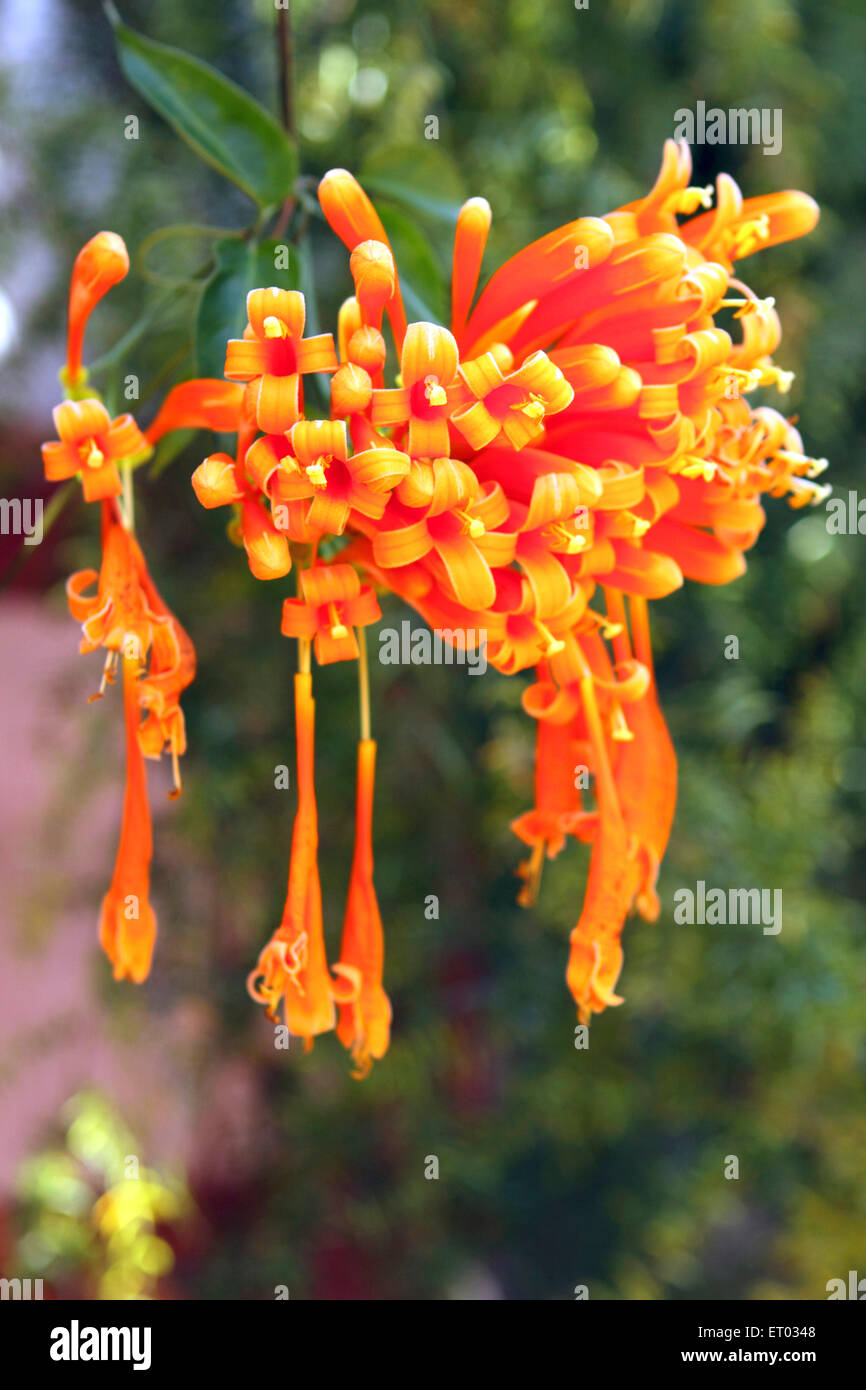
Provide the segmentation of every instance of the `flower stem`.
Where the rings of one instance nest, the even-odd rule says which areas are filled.
[[[298,597],[303,599],[302,573],[304,569],[312,566],[315,562],[316,547],[296,544],[291,547],[296,579],[296,592]],[[311,638],[298,637],[298,673],[308,675],[311,671]]]
[[[123,463],[121,467],[123,488],[123,508],[125,525],[127,530],[134,534],[135,530],[135,516],[133,471],[130,463]]]
[[[359,653],[358,668],[359,698],[360,737],[363,742],[371,739],[370,688],[368,657],[365,627],[359,626],[356,631]]]

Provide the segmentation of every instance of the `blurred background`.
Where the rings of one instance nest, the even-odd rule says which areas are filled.
[[[532,803],[533,732],[519,705],[524,677],[471,679],[464,670],[372,665],[374,731],[380,741],[375,857],[395,1023],[391,1052],[360,1085],[334,1036],[283,1052],[244,980],[282,911],[294,793],[274,789],[274,766],[292,762],[292,645],[278,635],[283,584],[258,584],[224,534],[225,518],[197,507],[188,476],[212,442],[202,435],[137,475],[137,526],[156,581],[198,646],[199,677],[184,699],[190,742],[181,802],[167,803],[168,770],[149,766],[156,817],[153,899],[161,929],[152,977],[144,986],[114,985],[97,945],[96,917],[114,857],[123,780],[119,700],[89,705],[101,658],[80,658],[62,587],[69,571],[96,563],[98,520],[73,492],[52,510],[38,455],[58,393],[69,269],[80,244],[102,227],[120,232],[139,262],[93,317],[86,356],[104,358],[108,393],[132,370],[142,382],[138,419],[146,425],[167,386],[196,372],[191,328],[213,259],[213,234],[144,241],[169,223],[235,229],[250,221],[248,201],[198,161],[123,78],[101,6],[79,0],[0,2],[0,407],[0,493],[46,500],[48,532],[40,547],[2,536],[0,858],[0,1273],[44,1278],[47,1296],[224,1299],[457,1299],[572,1299],[577,1284],[606,1299],[823,1299],[828,1279],[866,1270],[864,968],[866,596],[863,535],[830,536],[824,509],[796,512],[775,501],[745,578],[721,590],[692,585],[653,607],[660,693],[679,757],[681,790],[656,923],[626,926],[625,1005],[596,1019],[588,1052],[574,1049],[574,1010],[563,981],[568,937],[582,899],[588,851],[575,843],[547,870],[538,909],[516,907],[514,870],[523,853],[508,822]],[[342,165],[405,197],[401,251],[434,309],[450,254],[452,208],[470,193],[486,196],[495,213],[487,269],[533,237],[577,215],[600,215],[650,188],[679,107],[781,107],[783,151],[770,158],[757,146],[696,147],[694,184],[728,169],[748,196],[798,186],[820,201],[823,218],[812,237],[751,259],[746,277],[759,295],[774,295],[786,333],[776,361],[798,373],[786,409],[841,497],[861,486],[866,346],[863,330],[866,7],[855,0],[591,0],[588,9],[536,0],[301,0],[293,6],[298,134],[305,175]],[[121,0],[128,24],[217,66],[276,113],[280,105],[274,5],[261,0]],[[327,934],[337,942],[351,853],[356,671],[347,664],[318,673],[318,787]],[[673,892],[696,882],[783,889],[784,929],[674,925]],[[314,216],[309,227],[321,325],[331,328],[350,283],[343,249]],[[148,1176],[132,1244],[116,1239],[130,1156]],[[143,312],[147,328],[123,357],[114,347]],[[739,636],[740,660],[724,659],[725,636]],[[440,898],[439,920],[424,917],[428,894]],[[739,1180],[724,1179],[727,1156],[739,1157]],[[124,138],[127,116],[139,117],[139,139]],[[408,614],[386,600],[389,626]]]

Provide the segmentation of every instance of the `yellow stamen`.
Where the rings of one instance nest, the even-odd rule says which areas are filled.
[[[90,438],[81,445],[79,449],[79,453],[84,456],[84,461],[88,467],[95,468],[101,467],[105,460],[105,455],[99,448],[94,438]],[[83,452],[87,450],[86,454]]]
[[[723,299],[718,307],[730,307],[739,310],[733,317],[740,318],[752,313],[766,313],[775,306],[775,298],[771,296],[761,299],[756,297]]]
[[[520,906],[527,907],[533,906],[537,900],[540,887],[544,858],[544,842],[539,840],[533,847],[529,858],[518,866],[516,873],[524,882],[517,896],[517,901]]]
[[[178,751],[174,739],[172,739],[171,749],[173,778],[173,789],[168,793],[169,799],[175,800],[182,794],[182,781],[180,771]]]
[[[266,337],[272,339],[283,338],[287,336],[288,331],[284,322],[276,316],[270,315],[263,320],[263,329]]]
[[[305,468],[306,475],[315,488],[321,488],[325,487],[327,482],[325,474],[325,468],[331,460],[329,456],[321,456]]]
[[[304,969],[307,963],[307,948],[308,940],[306,932],[302,932],[290,949],[295,968],[294,972],[289,972],[294,974]]]
[[[686,215],[693,213],[700,207],[708,209],[712,206],[713,192],[713,185],[702,186],[690,186],[679,191],[668,200],[665,206],[668,210]]]
[[[118,658],[118,653],[112,649],[107,654],[98,691],[88,697],[88,704],[104,697],[106,686],[115,683]]]
[[[307,964],[307,933],[302,931],[289,948],[284,941],[273,942],[273,947],[277,954],[282,968],[291,979],[301,996],[305,994],[302,984],[297,977]],[[287,952],[292,956],[292,966],[287,963]]]
[[[328,611],[331,622],[330,635],[336,640],[341,640],[347,636],[347,629],[340,619],[336,604],[332,602],[328,606]]]
[[[537,618],[532,618],[533,623],[539,633],[544,640],[543,655],[548,658],[558,654],[565,649],[565,643],[554,636],[543,622]]]
[[[424,394],[428,403],[433,406],[444,406],[447,401],[447,393],[435,376],[432,375],[425,378],[425,385]]]
[[[798,473],[803,472],[808,478],[815,478],[825,471],[829,464],[826,458],[817,459],[803,454],[782,449],[778,451],[776,456],[792,466]]]
[[[615,705],[612,710],[611,725],[611,736],[614,741],[629,742],[634,740],[634,734],[628,726],[621,708],[619,705]]]
[[[763,373],[760,368],[754,368],[749,370],[732,367],[728,367],[723,370],[722,375],[727,384],[732,380],[742,384],[741,390],[745,393],[754,389],[761,384]]]
[[[743,223],[732,232],[729,252],[729,256],[733,260],[751,253],[770,236],[770,221],[768,213],[763,213],[758,216]]]
[[[807,505],[817,506],[828,498],[833,490],[831,484],[822,485],[807,481],[799,477],[792,477],[789,481],[788,486],[791,496],[789,500],[791,506],[800,507]]]
[[[592,609],[588,609],[585,616],[589,620],[594,621],[601,632],[602,637],[608,640],[612,640],[617,637],[624,631],[624,623],[611,621],[609,617],[605,617]]]
[[[790,389],[795,379],[795,372],[771,366],[762,370],[759,384],[763,386],[775,385],[781,393],[786,394]]]
[[[691,479],[701,476],[706,481],[711,481],[715,477],[716,465],[711,461],[687,455],[682,462],[673,466],[672,471]]]
[[[585,536],[570,532],[566,524],[559,522],[554,522],[549,529],[549,533],[553,540],[564,545],[568,554],[575,554],[587,547],[588,541]]]
[[[540,423],[545,415],[545,403],[537,393],[529,393],[528,400],[514,404],[511,409],[518,410],[533,422]]]
[[[486,534],[486,527],[480,519],[472,516],[465,509],[455,508],[455,515],[460,519],[463,524],[464,534],[468,534],[471,539],[477,539]]]

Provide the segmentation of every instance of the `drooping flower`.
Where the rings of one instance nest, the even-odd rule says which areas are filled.
[[[358,744],[355,837],[355,845],[344,922],[340,956],[343,966],[357,970],[360,980],[359,992],[340,1005],[337,1033],[340,1040],[350,1051],[356,1067],[356,1078],[361,1079],[368,1073],[373,1061],[383,1058],[389,1044],[392,1009],[382,984],[384,961],[384,934],[373,878],[372,820],[376,751],[376,742],[363,738]]]
[[[139,730],[139,741],[145,756],[158,759],[165,750],[171,755],[174,784],[172,800],[182,792],[179,759],[186,751],[187,744],[184,714],[179,702],[181,694],[195,680],[196,654],[192,641],[175,616],[163,601],[146,567],[140,580],[150,609],[155,616],[148,669],[138,683],[138,704],[147,715]]]
[[[47,480],[59,481],[80,475],[85,501],[100,503],[102,555],[99,571],[87,569],[72,575],[66,584],[70,614],[82,624],[81,652],[106,651],[100,695],[122,675],[127,772],[120,842],[113,878],[100,915],[100,940],[114,967],[115,978],[141,982],[149,972],[157,924],[148,896],[152,845],[144,757],[159,758],[166,749],[172,758],[175,797],[181,792],[179,758],[186,750],[186,732],[179,697],[195,676],[195,654],[192,642],[159,593],[134,534],[132,520],[133,466],[151,454],[152,444],[166,431],[188,424],[238,428],[240,403],[237,389],[220,382],[189,382],[171,391],[147,438],[129,414],[112,421],[103,403],[89,387],[81,358],[84,334],[91,311],[108,290],[128,272],[126,245],[115,233],[104,232],[91,239],[77,256],[71,279],[66,367],[61,374],[67,397],[53,412],[59,440],[42,445]]]
[[[99,927],[100,944],[114,967],[115,980],[127,978],[138,984],[149,975],[157,928],[155,915],[149,901],[149,881],[152,840],[144,761],[138,733],[139,708],[137,682],[139,665],[136,656],[123,656],[122,677],[126,742],[127,772],[120,842],[111,884],[102,904]]]
[[[122,521],[115,505],[106,501],[102,506],[102,560],[99,572],[89,569],[74,573],[67,581],[66,591],[71,614],[82,626],[81,652],[88,653],[103,647],[106,651],[106,670],[108,683],[112,683],[120,655],[144,661],[151,647],[153,624],[159,621],[161,616],[151,610],[142,581],[146,566],[136,539]],[[89,596],[84,592],[96,582],[96,595]]]
[[[555,858],[565,846],[566,836],[574,831],[583,806],[578,756],[580,745],[576,721],[560,723],[539,719],[536,724],[535,807],[512,822],[511,828],[522,841],[531,847],[531,857],[518,867],[518,876],[525,881],[518,898],[522,906],[531,906],[537,900],[544,858]]]
[[[281,923],[261,953],[256,968],[247,981],[252,998],[265,1005],[268,1017],[275,1020],[282,1000],[285,1023],[291,1034],[304,1038],[308,1047],[316,1035],[334,1029],[336,1021],[335,1002],[348,1003],[357,996],[361,985],[358,969],[338,961],[334,967],[335,981],[328,970],[323,932],[321,889],[318,868],[318,825],[314,778],[315,707],[309,673],[295,675],[295,706],[297,751],[298,806],[294,825],[287,895]]]
[[[323,213],[348,250],[353,293],[340,308],[336,334],[306,338],[304,296],[270,286],[249,293],[245,335],[227,344],[226,382],[189,382],[174,388],[147,433],[146,444],[183,425],[237,431],[236,449],[207,455],[192,478],[202,506],[231,508],[230,536],[244,546],[253,575],[270,581],[296,575],[296,592],[283,601],[282,632],[299,642],[295,697],[298,797],[284,913],[249,982],[252,995],[307,1043],[334,1025],[362,1075],[389,1044],[391,1009],[384,989],[382,924],[373,884],[372,802],[376,749],[371,733],[364,630],[380,616],[373,585],[403,598],[458,648],[484,645],[489,664],[504,675],[529,672],[521,703],[536,725],[536,805],[512,823],[530,853],[520,868],[520,902],[529,907],[538,895],[542,864],[576,838],[592,847],[583,906],[571,934],[566,978],[582,1022],[619,1001],[623,929],[630,912],[652,922],[660,912],[656,882],[675,814],[676,764],[653,671],[648,607],[688,581],[725,584],[740,574],[765,522],[762,498],[787,496],[794,508],[822,500],[824,460],[808,457],[792,420],[747,398],[757,387],[788,391],[792,375],[773,360],[782,334],[774,306],[740,278],[738,263],[758,250],[810,230],[818,211],[807,196],[789,192],[747,201],[724,174],[713,189],[691,187],[688,150],[668,141],[657,183],[647,196],[604,216],[575,219],[516,252],[478,291],[492,213],[484,199],[470,199],[457,214],[449,323],[408,322],[393,248],[373,204],[349,172],[333,169],[319,185]],[[116,536],[92,601],[73,585],[90,642],[109,646],[108,682],[114,677],[116,632],[133,633],[138,646],[139,747],[149,754],[183,751],[179,695],[195,669],[190,645],[139,567],[130,537]],[[314,707],[310,670],[313,652],[320,665],[358,661],[361,716],[356,805],[356,843],[339,961],[328,969],[317,855],[318,825],[313,774]],[[330,419],[306,419],[302,378],[313,371],[330,374]],[[54,455],[52,466],[86,474],[90,435],[75,434],[76,454]],[[137,579],[124,599],[116,598],[109,574],[125,557]],[[93,496],[117,492],[116,469],[89,483]],[[389,363],[385,319],[397,358]]]

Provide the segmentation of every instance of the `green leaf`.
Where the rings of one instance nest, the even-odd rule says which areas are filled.
[[[115,344],[112,348],[89,365],[88,371],[91,377],[120,363],[128,351],[138,343],[151,328],[154,322],[165,308],[176,304],[180,291],[175,286],[170,290],[164,289],[152,299],[139,318]]]
[[[260,243],[227,238],[217,242],[214,248],[216,266],[204,289],[200,303],[196,329],[196,354],[198,376],[222,378],[223,374],[227,339],[241,337],[246,323],[246,296],[251,289],[274,286],[290,289],[297,288],[298,268],[296,254],[289,249],[290,262],[287,269],[276,269],[276,252],[288,250],[285,243],[267,240]]]
[[[150,468],[148,477],[152,480],[158,478],[165,470],[187,447],[195,437],[197,432],[195,429],[180,429],[170,433],[160,440],[157,446],[157,451]]]
[[[207,270],[213,258],[213,245],[215,241],[234,236],[240,239],[245,235],[245,231],[194,224],[179,224],[158,228],[143,239],[135,253],[134,268],[137,274],[154,284],[173,290],[184,289],[201,283],[202,269]],[[174,259],[178,258],[178,245],[187,251],[187,266],[181,265],[172,274],[161,268],[154,268],[151,263],[151,252],[157,247],[163,247],[167,245],[174,248]],[[197,243],[201,243],[200,252],[196,257],[190,253],[190,245],[195,249]],[[207,248],[202,262],[201,247]]]
[[[106,0],[105,10],[114,31],[120,65],[129,82],[197,153],[197,154],[243,190],[263,209],[281,204],[289,194],[297,174],[297,156],[293,142],[271,114],[242,89],[207,64],[176,49],[151,40],[124,25],[114,5]]]
[[[359,174],[361,185],[372,195],[379,194],[413,211],[452,224],[456,222],[458,212],[466,197],[460,176],[449,157],[433,143],[410,147],[396,146],[380,150],[366,160]]]
[[[378,202],[377,209],[393,250],[408,317],[445,324],[449,319],[448,294],[443,276],[432,249],[424,236],[402,210],[391,205]]]
[[[310,237],[303,236],[296,247],[297,285],[304,297],[306,314],[305,333],[309,336],[315,336],[321,332],[316,281]],[[305,379],[305,399],[309,407],[325,417],[330,412],[330,389],[327,376],[320,374],[310,374]]]

